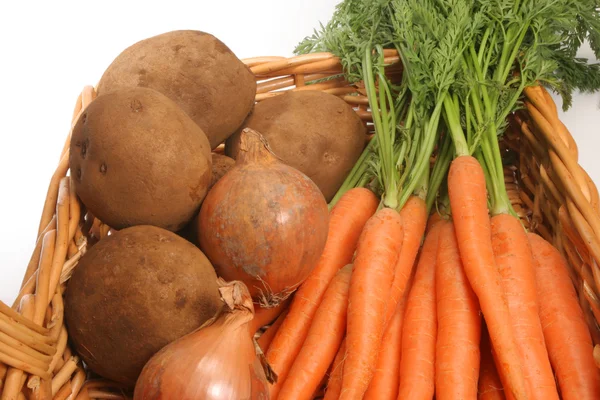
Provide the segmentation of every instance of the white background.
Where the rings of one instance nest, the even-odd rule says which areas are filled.
[[[16,1],[0,0],[0,300],[11,303],[16,294],[33,247],[48,183],[55,167],[68,131],[75,100],[84,85],[95,85],[108,65],[122,50],[142,39],[175,29],[195,29],[215,34],[241,58],[267,55],[290,56],[296,44],[322,22],[328,21],[338,0],[287,0],[143,1]],[[600,161],[597,153],[600,143],[600,137],[596,132],[600,124],[599,95],[576,96],[573,109],[561,118],[575,137],[580,149],[580,162],[596,182],[600,184]],[[592,57],[590,49],[584,49],[581,56]]]

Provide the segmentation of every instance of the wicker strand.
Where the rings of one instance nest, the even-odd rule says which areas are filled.
[[[52,400],[65,400],[71,396],[72,392],[72,386],[70,381],[67,381],[54,396]]]
[[[0,313],[0,332],[21,342],[47,355],[53,355],[55,351],[53,347],[51,346],[52,342],[51,338],[40,334],[23,325],[17,323],[12,320],[3,314]]]
[[[25,375],[22,369],[16,368],[10,368],[7,373],[4,388],[0,400],[16,400],[20,392],[21,392],[24,381]],[[26,296],[21,303],[20,311],[23,318],[29,321],[33,318],[34,310],[34,300],[32,296]]]
[[[7,354],[24,362],[30,362],[35,365],[38,365],[42,367],[48,367],[53,357],[45,354],[44,354],[3,333],[0,336],[0,350],[4,351]]]
[[[27,317],[21,313],[17,312],[2,302],[0,302],[0,313],[2,313],[16,322],[23,325],[32,330],[42,335],[46,335],[49,333],[48,329],[36,324],[31,321],[31,317]]]
[[[57,286],[59,282],[65,260],[67,254],[68,244],[70,240],[69,233],[69,209],[70,197],[69,178],[65,176],[60,182],[56,209],[57,223],[57,231],[56,244],[50,271],[49,286],[49,293],[55,293]],[[50,304],[51,299],[47,298],[46,307]]]
[[[22,281],[21,288],[23,288],[35,272],[37,269],[39,264],[41,253],[42,244],[44,235],[49,231],[55,228],[56,219],[53,217],[46,227],[41,233],[38,237],[35,248],[29,263],[26,270],[24,277]],[[13,308],[17,308],[19,304],[20,298],[16,298],[18,299],[13,303]]]
[[[72,392],[70,396],[69,396],[67,400],[74,400],[78,395],[85,382],[86,378],[86,374],[82,366],[78,366],[77,371],[71,381],[71,388]]]
[[[70,177],[69,186],[69,215],[68,236],[68,240],[69,244],[72,244],[74,239],[80,222],[81,214],[81,206],[79,201],[78,201],[74,183],[72,177]]]
[[[61,284],[66,282],[71,276],[74,269],[78,262],[85,253],[87,246],[87,240],[84,236],[82,243],[79,246],[77,253],[76,253],[66,261],[63,267],[60,279]]]
[[[28,397],[32,400],[46,400],[52,398],[51,387],[51,377],[47,378],[42,377],[38,376],[33,376],[28,379],[27,386],[31,391],[31,395]]]
[[[45,315],[49,298],[49,286],[52,263],[54,253],[56,238],[56,230],[50,230],[44,237],[42,247],[42,254],[35,284],[35,311],[33,319],[34,323],[42,325]]]
[[[588,182],[584,175],[581,171],[581,167],[577,164],[577,160],[573,158],[565,144],[558,138],[548,121],[544,119],[540,112],[530,103],[526,102],[527,108],[530,114],[536,123],[539,131],[543,135],[546,142],[552,148],[549,152],[550,159],[563,187],[569,194],[594,231],[597,237],[600,236],[600,216],[592,210],[589,203],[591,199],[591,195],[589,193]]]
[[[52,218],[55,210],[59,187],[61,179],[65,177],[68,169],[69,152],[67,148],[67,152],[63,155],[57,168],[51,179],[46,200],[44,206],[40,223],[39,232],[40,234]]]
[[[64,306],[62,294],[63,293],[58,289],[52,299],[51,306],[51,316],[47,326],[50,330],[48,335],[52,340],[53,343],[57,342],[59,338],[63,326],[64,312]]]
[[[558,111],[555,103],[549,93],[540,86],[531,87],[525,88],[525,93],[528,99],[543,116],[552,126],[568,148],[575,159],[578,159],[578,147],[572,136],[564,124],[559,120]]]
[[[77,356],[72,356],[69,360],[56,374],[52,380],[52,396],[56,395],[61,387],[67,382],[76,371],[78,367],[79,359]]]
[[[323,61],[338,60],[331,53],[313,53],[311,54],[298,56],[293,58],[282,58],[277,60],[273,60],[261,63],[254,63],[250,60],[250,68],[254,75],[257,76],[269,75],[277,72],[280,75],[286,75],[280,72],[294,67]]]
[[[59,370],[63,367],[64,363],[63,356],[67,348],[67,344],[68,336],[66,328],[63,326],[61,326],[60,334],[58,338],[57,347],[56,346],[57,351],[49,364],[48,370],[52,372]]]
[[[585,281],[582,290],[585,295],[593,315],[592,319],[597,321],[600,317],[600,302],[596,296],[594,291]],[[598,331],[599,336],[600,335],[600,331]]]

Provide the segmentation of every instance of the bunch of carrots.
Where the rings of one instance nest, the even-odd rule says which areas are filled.
[[[526,232],[517,218],[507,214],[488,216],[484,173],[476,159],[464,155],[455,159],[449,173],[449,189],[452,217],[427,216],[425,201],[413,195],[399,212],[379,205],[379,199],[368,189],[356,188],[346,192],[331,212],[331,226],[325,250],[318,266],[296,293],[291,304],[259,340],[271,366],[278,375],[278,382],[271,386],[271,399],[290,400],[312,399],[321,396],[324,387],[324,399],[492,399],[560,399],[600,399],[600,373],[594,362],[592,340],[563,258],[553,246],[535,234]]]
[[[600,87],[600,69],[583,65],[574,55],[585,37],[599,37],[597,4],[587,1],[576,2],[509,0],[497,3],[484,0],[400,0],[382,1],[346,0],[339,4],[330,23],[298,46],[298,52],[331,51],[340,58],[349,81],[363,81],[375,132],[363,155],[332,202],[329,237],[318,266],[297,291],[288,309],[258,340],[279,380],[270,387],[271,400],[304,400],[324,396],[325,400],[428,400],[432,399],[583,400],[600,399],[600,371],[594,363],[592,338],[566,264],[558,250],[540,236],[526,231],[513,209],[505,187],[503,162],[498,137],[504,132],[507,118],[519,107],[523,91],[537,98],[536,106],[547,106],[540,81],[569,94],[576,88],[596,90]],[[404,69],[402,83],[391,82],[386,75],[386,49],[398,50]],[[591,43],[600,55],[599,40]]]
[[[556,248],[536,234],[527,232],[512,210],[506,191],[496,180],[495,161],[471,155],[471,147],[458,125],[447,137],[452,141],[453,157],[444,180],[446,188],[435,212],[431,213],[427,203],[426,184],[416,190],[403,204],[385,193],[398,188],[391,175],[384,181],[384,195],[378,197],[371,190],[359,187],[345,191],[331,210],[329,236],[319,264],[296,293],[288,309],[267,331],[261,341],[267,360],[279,378],[271,388],[271,400],[315,399],[324,392],[324,400],[498,399],[583,400],[600,398],[600,371],[595,365],[592,339],[565,261]],[[379,129],[376,122],[376,137],[380,143],[388,142],[394,130]],[[488,136],[481,141],[490,148],[498,146],[497,137]],[[369,99],[375,114],[380,106],[372,95]],[[386,158],[384,146],[379,146],[380,159]]]

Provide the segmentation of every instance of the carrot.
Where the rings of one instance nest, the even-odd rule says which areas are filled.
[[[366,223],[358,243],[353,272],[350,284],[347,329],[347,354],[344,367],[340,400],[353,399],[362,399],[372,378],[380,348],[385,325],[385,314],[386,304],[390,294],[394,271],[402,245],[403,233],[403,224],[399,213],[389,208],[382,208]]]
[[[277,319],[281,313],[288,309],[288,307],[291,301],[291,297],[276,305],[276,307],[265,308],[257,304],[254,305],[255,309],[255,314],[253,319],[249,325],[252,333],[256,332],[264,326],[269,324]]]
[[[529,395],[520,364],[520,356],[512,328],[509,309],[503,289],[501,276],[495,264],[491,240],[491,230],[487,207],[486,183],[482,167],[473,156],[459,156],[452,162],[448,176],[448,189],[456,236],[465,273],[478,299],[489,330],[491,341],[506,379],[505,388],[517,400],[529,399]]]
[[[278,400],[310,400],[318,387],[334,359],[345,334],[348,305],[348,293],[352,271],[352,265],[350,264],[340,270],[331,282],[326,291],[314,317],[308,333],[300,351],[289,371],[287,378],[283,383],[278,396]]]
[[[398,303],[404,294],[406,287],[408,281],[412,275],[412,271],[425,230],[427,223],[427,207],[425,202],[419,196],[412,196],[405,204],[400,212],[402,218],[404,233],[402,248],[395,270],[390,297],[386,313],[386,325],[389,324],[395,312]]]
[[[481,350],[481,362],[478,389],[478,400],[505,400],[504,390],[498,373],[492,353],[491,345],[489,341],[489,335],[486,329],[482,329]]]
[[[429,217],[427,222],[426,229],[426,233],[430,231],[437,223],[445,221],[445,219],[437,212],[433,212]]]
[[[287,316],[272,342],[266,355],[269,363],[279,377],[278,384],[270,386],[270,398],[275,399],[280,388],[305,339],[311,323],[327,287],[339,269],[350,263],[354,254],[359,237],[367,221],[375,212],[380,201],[370,190],[363,188],[355,188],[346,192],[332,210],[330,214],[329,232],[326,245],[318,264],[296,293]]]
[[[594,364],[592,339],[584,318],[583,312],[580,307],[575,289],[570,280],[566,263],[556,248],[536,234],[529,233],[528,237],[533,252],[537,292],[538,294],[540,318],[551,364],[557,377],[562,399],[567,400],[584,400],[600,398],[600,371]]]
[[[435,292],[435,270],[438,248],[439,229],[447,222],[442,222],[433,226],[427,234],[417,265],[413,284],[408,295],[404,319],[401,342],[401,359],[399,371],[399,389],[398,400],[407,399],[432,399],[434,394],[434,364],[437,327]]]
[[[327,375],[325,375],[322,380],[319,384],[319,386],[315,392],[311,397],[311,400],[322,400],[324,396],[325,390],[325,386],[327,379]]]
[[[287,315],[289,311],[289,307],[280,314],[272,325],[267,328],[265,332],[259,337],[257,341],[264,354],[266,353],[275,335],[282,324]]]
[[[491,218],[492,242],[496,265],[500,272],[512,320],[512,326],[516,342],[521,354],[521,363],[524,376],[529,387],[532,399],[549,400],[559,400],[558,394],[544,339],[543,332],[539,316],[539,309],[532,253],[526,233],[520,222],[516,217],[506,214],[501,214]]]
[[[339,398],[342,384],[343,368],[346,355],[346,339],[344,339],[341,344],[337,354],[332,365],[331,371],[325,392],[325,396],[323,400],[336,400]]]
[[[364,396],[364,400],[396,400],[398,394],[399,382],[399,376],[398,371],[401,358],[401,340],[403,319],[406,301],[407,296],[403,296],[397,304],[395,312],[385,331],[382,341],[383,346],[380,350],[374,374],[369,386]]]
[[[435,360],[435,378],[436,400],[453,399],[476,399],[477,395],[480,359],[481,320],[477,298],[468,281],[461,261],[453,223],[447,223],[441,229],[439,235],[439,245],[436,264],[435,277],[435,284],[438,327]]]

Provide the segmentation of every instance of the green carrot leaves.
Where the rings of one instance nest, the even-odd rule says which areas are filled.
[[[371,146],[371,172],[383,189],[384,204],[400,208],[413,193],[425,198],[430,209],[443,181],[443,177],[450,150],[456,155],[476,154],[486,169],[492,213],[512,212],[504,184],[504,175],[498,139],[506,127],[507,117],[522,105],[522,93],[526,87],[541,84],[551,88],[563,97],[563,109],[570,107],[574,90],[589,92],[600,90],[600,65],[575,56],[585,41],[589,43],[596,57],[600,57],[600,0],[345,0],[337,6],[333,17],[322,29],[300,43],[295,52],[330,51],[340,58],[349,82],[365,81],[375,125],[377,146]],[[402,83],[399,88],[391,85],[384,76],[380,56],[384,48],[398,49],[404,69]],[[438,159],[430,172],[430,159],[437,146]]]

